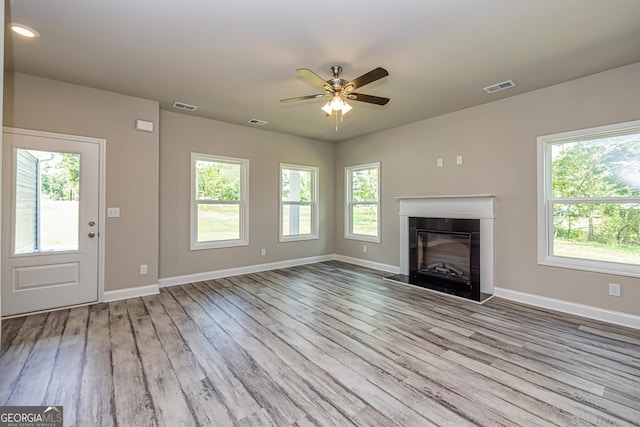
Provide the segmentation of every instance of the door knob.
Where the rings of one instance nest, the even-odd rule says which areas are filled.
[[[94,232],[90,232],[89,234],[88,232],[88,236],[91,238],[94,238],[95,237],[95,233]]]

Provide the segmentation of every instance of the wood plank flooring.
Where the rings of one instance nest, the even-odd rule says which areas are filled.
[[[335,261],[165,288],[159,295],[3,320],[3,347],[0,356],[0,405],[64,405],[65,426],[349,426],[514,425],[537,426],[627,426],[640,425],[640,331],[525,306],[496,298],[480,305],[381,280],[382,273]]]

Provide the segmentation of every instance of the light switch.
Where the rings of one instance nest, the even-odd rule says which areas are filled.
[[[437,161],[437,167],[442,167],[443,165],[443,158],[438,158]]]
[[[462,155],[458,155],[456,158],[456,164],[458,165],[462,165],[463,163],[463,157]]]
[[[120,208],[118,207],[111,207],[107,208],[107,217],[120,217]]]

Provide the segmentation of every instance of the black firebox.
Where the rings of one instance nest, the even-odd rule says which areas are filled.
[[[483,295],[480,290],[480,219],[465,219],[409,217],[409,283],[419,286],[443,292],[478,301],[482,301],[487,295]]]

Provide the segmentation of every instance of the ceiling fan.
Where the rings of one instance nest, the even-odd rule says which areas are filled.
[[[301,68],[296,70],[301,76],[307,79],[315,85],[323,89],[324,93],[284,99],[279,101],[285,103],[318,98],[331,97],[322,108],[328,117],[336,113],[345,114],[353,108],[347,102],[347,100],[359,101],[379,105],[386,105],[390,99],[388,98],[369,95],[353,92],[355,90],[389,75],[388,71],[380,67],[374,69],[351,81],[347,81],[340,78],[342,67],[337,65],[330,67],[332,74],[332,78],[325,80],[309,69]]]

